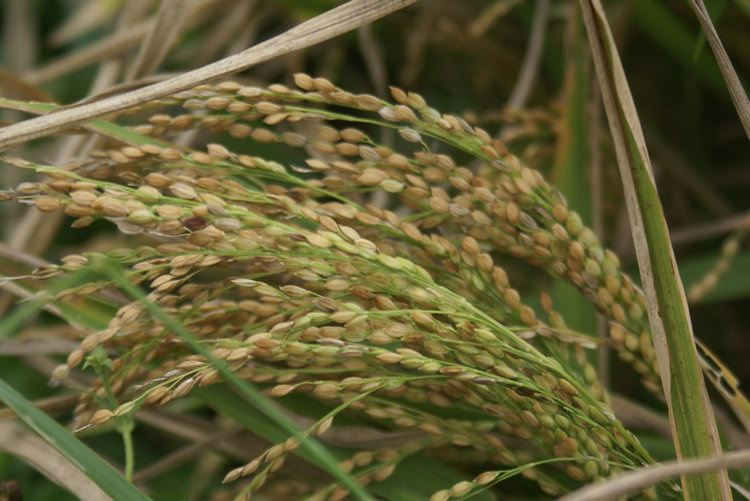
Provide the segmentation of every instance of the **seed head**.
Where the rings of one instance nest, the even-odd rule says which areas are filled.
[[[313,78],[308,75],[304,73],[297,73],[293,75],[293,77],[295,83],[299,88],[304,90],[311,91],[316,89],[315,84]]]
[[[45,212],[53,212],[59,209],[63,205],[59,199],[50,197],[41,197],[34,200],[34,204],[40,211]]]
[[[336,86],[327,79],[320,77],[314,78],[312,82],[316,90],[323,93],[329,93],[333,92],[337,90]]]
[[[398,130],[399,135],[405,140],[409,142],[416,143],[420,143],[422,140],[421,136],[416,130],[409,128],[402,128]]]
[[[105,409],[100,409],[94,413],[90,420],[91,425],[96,425],[101,424],[109,420],[112,416],[112,411]]]

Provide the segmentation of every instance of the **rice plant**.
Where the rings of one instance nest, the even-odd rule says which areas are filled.
[[[75,387],[77,395],[67,427],[78,437],[94,437],[114,430],[121,438],[123,486],[101,485],[113,498],[129,499],[149,476],[136,472],[145,426],[163,420],[211,423],[184,458],[207,470],[205,499],[431,499],[547,499],[656,462],[653,455],[615,414],[595,353],[604,346],[614,351],[657,402],[666,398],[644,292],[561,193],[530,161],[494,135],[459,114],[443,113],[415,91],[391,86],[388,98],[339,86],[329,79],[296,72],[291,82],[257,86],[240,78],[216,80],[146,101],[85,126],[104,138],[80,158],[59,164],[4,154],[6,166],[37,175],[0,193],[5,204],[28,204],[49,217],[63,213],[73,229],[108,226],[119,233],[118,245],[69,255],[10,277],[28,299],[0,322],[1,336],[12,335],[42,306],[64,320],[55,335],[75,342],[52,372],[51,384]],[[604,320],[606,337],[571,328],[550,294],[513,283],[512,266],[550,276],[590,303]],[[722,387],[741,420],[749,409],[733,375],[701,344],[702,366]],[[682,499],[684,486],[674,478],[638,491],[639,499]],[[54,116],[57,105],[2,99],[3,107]],[[3,401],[44,430],[44,419],[3,388]],[[182,462],[179,450],[156,459],[152,478]],[[195,452],[215,448],[223,458],[209,468]]]

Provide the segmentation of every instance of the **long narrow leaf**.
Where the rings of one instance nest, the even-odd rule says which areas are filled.
[[[706,8],[702,0],[691,0],[690,4],[702,28],[708,42],[713,52],[729,91],[731,98],[744,129],[747,136],[750,140],[750,101],[714,27]]]
[[[140,89],[97,101],[69,107],[52,114],[34,118],[8,126],[0,130],[0,151],[46,135],[126,109],[214,79],[224,77],[282,55],[311,46],[352,30],[415,2],[417,0],[352,0],[301,24],[271,39],[236,54],[202,67]]]
[[[647,309],[669,411],[678,458],[701,457],[721,454],[720,442],[699,362],[683,287],[680,281],[665,220],[653,177],[647,150],[633,101],[603,8],[598,0],[580,0],[583,14],[616,150],[642,280],[647,303]],[[727,474],[724,469],[715,473],[681,478],[686,499],[700,500],[731,499]]]
[[[588,145],[587,108],[589,72],[586,67],[585,35],[579,19],[573,17],[569,22],[570,39],[569,48],[566,54],[566,68],[562,100],[562,119],[559,130],[553,172],[553,182],[565,196],[570,207],[574,208],[586,224],[591,224],[592,218],[591,186],[589,182],[589,158]],[[566,324],[579,331],[593,334],[596,330],[596,316],[593,306],[564,281],[556,281],[553,290],[553,299],[556,308],[566,320]]]
[[[0,399],[22,419],[47,442],[80,469],[114,499],[119,500],[146,501],[151,499],[144,494],[129,482],[105,461],[62,426],[33,405],[6,382],[0,378]]]

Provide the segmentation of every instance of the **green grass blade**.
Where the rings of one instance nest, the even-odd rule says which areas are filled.
[[[115,500],[147,501],[149,498],[129,482],[106,462],[62,426],[33,405],[6,382],[0,378],[0,399],[45,440],[81,470]]]
[[[702,0],[691,0],[690,5],[702,28],[704,34],[719,67],[730,95],[738,116],[742,124],[748,139],[750,139],[750,100],[714,26],[708,11]]]
[[[563,107],[553,170],[553,183],[564,194],[569,206],[579,214],[586,225],[590,225],[592,221],[592,202],[589,169],[590,163],[588,147],[587,104],[589,91],[586,58],[585,36],[579,18],[570,20],[573,25],[570,47],[567,57],[562,101]],[[587,301],[570,285],[563,281],[557,280],[554,285],[552,296],[555,308],[565,319],[567,325],[576,330],[593,335],[596,331],[596,315],[592,304]]]
[[[615,144],[647,305],[663,386],[665,390],[676,449],[680,458],[701,457],[721,454],[721,448],[715,421],[706,390],[696,348],[684,291],[679,276],[661,204],[650,167],[650,163],[636,110],[603,8],[598,0],[580,0],[607,114]],[[682,482],[686,499],[699,500],[732,499],[726,469],[713,473],[682,477]]]

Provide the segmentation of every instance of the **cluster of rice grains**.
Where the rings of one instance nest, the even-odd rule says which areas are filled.
[[[271,398],[300,392],[325,403],[332,410],[305,432],[324,440],[336,431],[336,416],[342,412],[381,431],[417,431],[409,442],[353,452],[340,465],[364,485],[387,478],[411,454],[431,455],[479,475],[433,495],[432,500],[458,498],[500,482],[504,470],[551,458],[561,460],[522,471],[550,496],[652,460],[636,440],[613,416],[585,352],[591,339],[571,332],[543,293],[544,322],[525,304],[493,257],[508,253],[571,283],[609,319],[611,347],[636,370],[651,389],[659,387],[642,294],[620,270],[617,257],[603,247],[555,189],[479,128],[429,107],[419,95],[392,88],[393,104],[373,96],[347,93],[326,80],[298,73],[295,90],[279,84],[260,89],[230,82],[196,88],[133,111],[157,110],[144,125],[134,127],[143,143],[94,153],[91,159],[67,170],[33,165],[51,179],[19,186],[12,197],[31,201],[44,212],[63,210],[80,228],[99,218],[110,219],[124,234],[150,234],[155,244],[111,253],[127,270],[129,279],[150,291],[149,298],[175,318],[239,376],[260,385]],[[192,388],[222,382],[218,372],[202,357],[190,352],[176,335],[135,302],[122,307],[104,330],[90,333],[54,374],[62,379],[99,345],[116,354],[106,384],[122,403],[118,408],[100,409],[92,395],[106,395],[100,379],[75,409],[75,428],[99,424],[142,406],[160,406],[191,393]],[[306,153],[306,166],[293,166],[233,152],[219,144],[209,144],[204,152],[171,147],[168,138],[191,127],[256,142],[280,143]],[[300,443],[293,437],[227,474],[225,482],[251,477],[247,495],[284,472],[283,462]],[[314,499],[342,499],[348,492],[330,480],[310,487]],[[68,256],[51,274],[86,267],[91,254]],[[384,128],[396,129],[399,152],[374,140]],[[101,282],[62,293],[70,297],[113,285]],[[163,112],[179,106],[189,111],[175,116]],[[455,158],[468,158],[472,169],[457,165]]]

